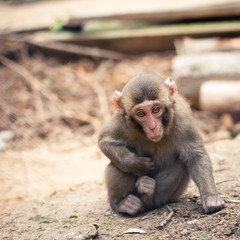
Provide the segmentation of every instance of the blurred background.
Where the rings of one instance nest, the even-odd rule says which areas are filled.
[[[153,73],[165,78],[171,76],[177,83],[180,93],[185,96],[191,105],[196,122],[205,144],[228,139],[235,141],[239,140],[240,127],[240,0],[188,0],[184,1],[172,0],[135,0],[131,1],[91,0],[55,0],[51,1],[17,0],[0,0],[0,202],[2,206],[24,199],[35,199],[50,194],[58,189],[65,189],[88,182],[103,185],[103,169],[107,162],[97,147],[97,136],[102,126],[113,112],[112,93],[115,89],[120,90],[132,76],[142,73]],[[234,149],[228,148],[230,154]]]

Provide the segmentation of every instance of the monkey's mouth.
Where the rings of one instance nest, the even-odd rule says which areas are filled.
[[[155,142],[159,141],[161,139],[161,135],[157,135],[155,136],[151,136],[150,139],[151,140]]]

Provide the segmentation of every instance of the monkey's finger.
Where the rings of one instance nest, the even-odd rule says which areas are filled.
[[[153,170],[155,167],[155,166],[154,162],[146,162],[145,165],[149,170]]]
[[[143,183],[147,185],[155,185],[156,182],[155,179],[150,178],[148,179],[144,179]]]
[[[131,194],[129,195],[128,195],[122,204],[121,209],[121,211],[128,213],[130,215],[135,215],[140,212],[144,210],[144,208],[143,204],[140,199],[135,196]]]
[[[219,205],[217,206],[205,207],[204,211],[206,212],[204,213],[213,213],[218,211],[222,209],[225,205]]]
[[[141,176],[141,178],[140,176],[136,182],[136,187],[137,187],[141,184],[151,185],[155,185],[156,181],[155,179],[151,178],[148,176]]]
[[[155,186],[156,184],[156,180],[152,178],[145,178],[142,180],[142,184],[148,187]]]
[[[152,195],[155,191],[156,184],[155,180],[147,176],[142,176],[144,177],[140,177],[137,182],[136,186],[139,193],[143,195],[144,194],[148,195]]]
[[[225,202],[220,197],[216,196],[210,196],[212,197],[208,197],[204,202],[203,200],[203,208],[206,213],[212,213],[218,211],[224,207],[225,206]]]
[[[145,189],[150,189],[154,190],[156,185],[155,186],[155,182],[153,183],[146,183],[141,186]]]
[[[155,181],[150,181],[152,182],[140,182],[138,185],[138,187],[145,188],[155,189],[155,184],[156,186]]]
[[[126,201],[128,204],[135,205],[141,205],[142,204],[141,200],[137,197],[131,194],[127,196]]]
[[[153,195],[155,191],[155,189],[151,189],[147,188],[145,189],[141,188],[143,189],[138,189],[139,194],[143,195],[152,196],[153,196]]]
[[[144,160],[143,161],[147,162],[152,163],[154,164],[154,160],[152,158],[148,157],[140,157]]]
[[[139,205],[128,205],[124,203],[124,204],[119,207],[118,211],[124,213],[126,213],[132,216],[136,215],[141,212],[144,211],[144,207],[143,205],[137,206]]]

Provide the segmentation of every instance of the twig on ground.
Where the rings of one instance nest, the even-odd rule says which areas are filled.
[[[35,99],[35,107],[38,114],[37,114],[39,118],[43,121],[50,118],[67,118],[65,117],[78,119],[82,121],[92,124],[96,129],[98,126],[97,122],[95,118],[87,114],[83,113],[77,113],[67,110],[64,109],[63,104],[64,104],[58,97],[58,96],[53,93],[42,85],[42,83],[26,69],[18,64],[5,57],[1,55],[0,56],[0,62],[8,68],[22,76],[29,86],[33,91]],[[51,110],[51,114],[43,113],[43,109],[42,96],[46,99],[48,100]],[[39,122],[39,120],[36,121]]]
[[[216,185],[221,184],[226,182],[235,181],[239,182],[239,180],[235,179],[225,179],[227,180],[220,181],[216,183]]]
[[[38,114],[43,115],[43,106],[41,96],[41,94],[52,103],[59,102],[59,100],[56,95],[55,95],[50,91],[42,86],[41,85],[40,81],[27,70],[23,67],[7,58],[1,55],[0,56],[0,62],[7,67],[13,71],[17,73],[22,76],[33,91],[34,92],[35,102],[35,106],[38,113]],[[59,108],[55,105],[54,108],[57,109]]]
[[[102,87],[101,83],[100,85],[98,79],[102,78],[106,75],[106,71],[108,71],[108,61],[107,63],[103,62],[98,68],[94,75],[93,80],[91,83],[91,84],[93,87],[98,96],[99,106],[100,104],[103,120],[105,121],[109,118],[110,114],[110,111],[108,105],[108,101],[106,93],[104,87]]]
[[[232,203],[240,203],[240,200],[234,199],[225,199],[227,202]]]
[[[99,108],[104,122],[108,119],[110,115],[110,111],[108,105],[108,101],[107,96],[104,89],[100,83],[99,83],[98,79],[104,76],[103,70],[104,72],[107,67],[104,65],[106,64],[101,64],[94,75],[95,76],[87,76],[87,74],[85,71],[81,71],[81,73],[79,73],[79,77],[82,81],[90,86],[98,96]]]
[[[168,208],[169,213],[165,219],[159,224],[157,228],[158,228],[162,229],[164,226],[165,228],[165,226],[170,220],[173,216],[174,214],[174,212],[170,206],[166,205],[167,210]]]

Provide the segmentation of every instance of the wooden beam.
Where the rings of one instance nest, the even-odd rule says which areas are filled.
[[[208,81],[204,83],[203,83],[200,89],[200,106],[202,110],[217,113],[225,113],[223,112],[234,113],[234,112],[239,113],[240,111],[240,81]]]
[[[240,51],[235,51],[233,52],[217,52],[207,53],[188,55],[184,55],[178,56],[173,59],[172,66],[174,76],[180,79],[208,79],[214,77],[225,79],[228,78],[240,77]]]
[[[129,0],[114,1],[110,0],[86,0],[82,1],[76,0],[54,0],[52,1],[41,1],[27,4],[13,5],[8,5],[4,4],[0,0],[0,14],[1,18],[0,31],[3,33],[17,32],[51,28],[56,21],[61,21],[64,25],[73,21],[78,24],[82,21],[86,21],[95,19],[100,20],[112,19],[129,20],[146,20],[169,21],[187,19],[223,17],[236,16],[240,16],[240,2],[237,0],[187,0],[183,1],[175,0],[168,1],[164,0],[132,0],[130,3]]]
[[[39,42],[28,41],[29,44],[42,48],[56,51],[64,53],[76,55],[81,56],[88,56],[98,58],[109,59],[120,60],[124,58],[129,57],[128,55],[114,51],[106,50],[97,48],[89,47],[85,47],[67,43],[53,42],[47,42],[37,43]]]
[[[233,38],[223,38],[225,39],[214,37],[215,38],[196,39],[185,37],[186,38],[176,40],[175,43],[176,50],[178,55],[191,54],[219,51],[227,51],[240,50],[240,39],[239,37]]]
[[[240,21],[233,21],[229,22],[225,22],[185,24],[177,24],[165,26],[159,26],[137,29],[125,29],[106,31],[85,32],[79,33],[61,32],[57,33],[51,32],[42,32],[36,33],[31,40],[38,42],[51,41],[57,41],[68,42],[91,47],[98,47],[103,49],[107,49],[129,53],[143,53],[149,51],[158,51],[175,50],[174,44],[175,38],[181,38],[187,35],[188,36],[198,38],[216,36],[214,35],[223,36],[238,36],[240,31]]]
[[[110,14],[103,16],[96,16],[82,17],[78,16],[72,17],[69,20],[70,23],[77,23],[85,21],[98,20],[137,20],[137,21],[142,20],[162,21],[164,22],[194,19],[212,18],[221,17],[238,17],[240,14],[240,3],[230,3],[228,4],[208,6],[204,6],[199,8],[197,6],[190,8],[185,5],[185,9],[175,9],[165,10],[164,8],[161,10],[154,10],[147,12],[144,11],[136,13],[132,13],[124,14],[126,13],[116,14]]]

